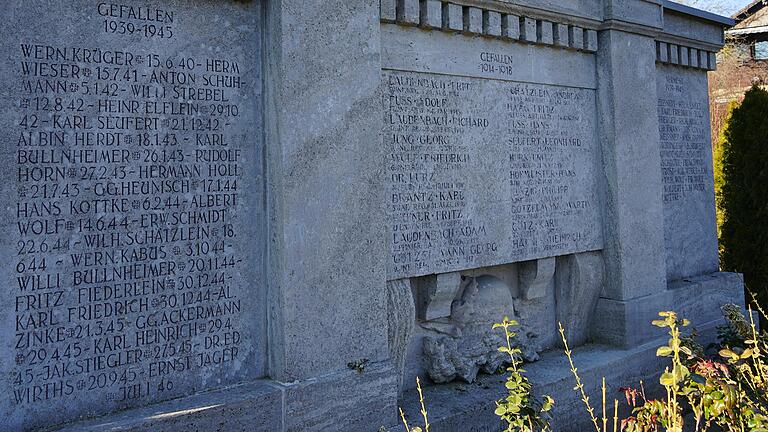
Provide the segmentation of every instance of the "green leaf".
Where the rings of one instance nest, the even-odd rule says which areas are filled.
[[[706,379],[702,376],[698,374],[691,374],[691,379],[695,382],[699,384],[704,384],[706,383]]]
[[[542,411],[546,412],[551,410],[553,407],[555,402],[553,398],[549,396],[544,396],[544,400],[542,408]]]
[[[668,387],[674,386],[675,384],[675,379],[673,374],[669,372],[665,372],[665,373],[661,375],[660,380],[661,385]]]
[[[667,346],[662,346],[657,349],[656,356],[659,357],[667,357],[671,356],[673,353],[673,349]]]

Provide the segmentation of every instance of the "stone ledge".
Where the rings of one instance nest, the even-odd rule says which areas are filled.
[[[376,432],[382,426],[395,420],[398,388],[399,384],[393,363],[385,362],[367,365],[362,373],[351,370],[335,373],[298,383],[287,385],[285,389],[285,432],[323,431],[345,431]]]
[[[107,430],[111,432],[170,432],[183,431],[187,432],[200,431],[217,432],[240,431],[270,432],[283,429],[284,387],[268,381],[258,381],[251,383],[222,389],[124,412],[78,423],[56,430],[60,432],[99,432]]]
[[[474,384],[453,384],[426,388],[424,392],[430,423],[434,429],[443,432],[495,432],[503,429],[494,411],[494,402],[505,395],[505,375],[484,375]],[[574,349],[574,360],[591,400],[599,404],[601,378],[605,375],[611,401],[619,397],[617,389],[622,386],[636,385],[641,379],[650,383],[662,369],[663,362],[655,357],[657,346],[666,342],[665,337],[627,351],[601,345],[588,345]],[[574,383],[567,360],[562,351],[553,350],[543,354],[540,361],[524,365],[537,394],[548,394],[555,397],[553,430],[561,432],[590,430],[591,424],[580,399],[573,389]],[[418,412],[419,400],[415,391],[409,390],[400,402],[410,419],[418,425],[420,417]],[[389,432],[403,430],[393,424]]]
[[[199,394],[146,407],[48,429],[57,432],[177,432],[295,432],[337,430],[378,431],[381,426],[395,421],[396,412],[397,379],[391,362],[367,364],[362,373],[351,370],[340,371],[300,382],[284,384],[268,380],[263,380]]]

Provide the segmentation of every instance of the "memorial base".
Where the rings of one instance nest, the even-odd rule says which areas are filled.
[[[402,427],[397,418],[397,405],[402,406],[411,421],[417,424],[420,418],[418,393],[415,389],[407,391],[398,402],[396,396],[397,380],[392,364],[385,362],[367,365],[362,372],[350,370],[289,384],[265,380],[192,396],[64,427],[57,432],[130,431],[134,432],[245,431],[378,431],[386,425],[388,431],[401,431]],[[649,395],[659,391],[658,377],[668,361],[655,357],[656,349],[668,341],[664,331],[650,325],[650,321],[661,310],[676,310],[681,317],[690,318],[699,335],[699,341],[704,344],[715,340],[717,326],[724,324],[719,306],[742,296],[743,284],[741,274],[715,273],[671,283],[664,293],[625,302],[613,302],[602,298],[597,313],[624,317],[610,321],[614,329],[609,336],[644,342],[611,345],[591,344],[574,349],[574,360],[591,400],[599,408],[602,377],[606,379],[610,409],[618,399],[624,415],[629,414],[619,387],[637,386],[642,379]],[[474,384],[460,383],[425,387],[424,395],[432,428],[444,432],[488,432],[501,430],[493,402],[504,396],[504,375],[481,375]],[[573,391],[574,384],[567,358],[558,349],[543,353],[541,360],[524,366],[538,394],[551,394],[557,400],[553,414],[553,430],[568,432],[589,429],[590,420],[577,393]],[[595,321],[594,333],[600,335],[602,319]]]
[[[675,311],[682,318],[690,319],[693,328],[707,328],[722,320],[720,307],[726,303],[743,302],[744,288],[742,274],[718,272],[701,276],[687,278],[669,283],[667,289],[659,293],[630,300],[622,301],[601,298],[598,302],[595,314],[598,319],[594,320],[592,334],[594,341],[627,348],[645,343],[657,337],[658,329],[651,325],[651,321],[656,318],[659,311]],[[599,319],[600,317],[611,317],[611,319]]]
[[[139,409],[128,411],[62,427],[54,430],[58,432],[100,432],[106,430],[113,432],[129,431],[134,432],[235,432],[364,431],[378,431],[381,425],[392,424],[396,421],[396,380],[391,363],[367,364],[362,372],[352,370],[335,373],[304,381],[286,384],[268,380],[259,381],[200,394]]]

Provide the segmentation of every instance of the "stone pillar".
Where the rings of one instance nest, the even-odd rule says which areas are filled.
[[[640,343],[654,337],[648,324],[658,310],[656,305],[664,303],[666,284],[664,249],[662,194],[656,80],[656,47],[652,33],[640,34],[644,30],[660,27],[660,6],[648,2],[632,1],[639,6],[658,9],[654,12],[629,16],[623,1],[606,0],[606,13],[611,20],[599,34],[599,49],[597,54],[599,119],[604,175],[605,278],[604,288],[596,310],[597,316],[616,317],[610,320],[596,319],[592,335],[596,340],[624,346]],[[650,22],[630,24],[626,22],[640,17]]]
[[[346,0],[279,0],[267,2],[266,94],[268,225],[268,280],[270,295],[270,378],[286,383],[286,430],[368,430],[380,419],[383,426],[396,412],[397,382],[388,351],[386,276],[387,243],[384,238],[383,185],[381,178],[383,151],[381,134],[383,114],[379,90],[380,76],[379,0],[362,0],[351,3]]]

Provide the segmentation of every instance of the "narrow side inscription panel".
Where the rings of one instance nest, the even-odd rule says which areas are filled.
[[[685,69],[660,65],[657,78],[659,127],[660,133],[666,253],[668,279],[675,280],[718,271],[719,264],[717,238],[712,153],[710,134],[707,76],[705,71]]]

